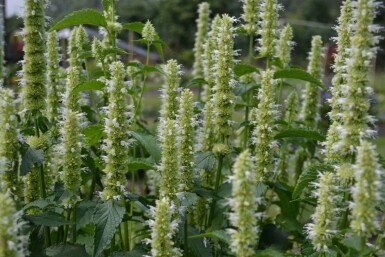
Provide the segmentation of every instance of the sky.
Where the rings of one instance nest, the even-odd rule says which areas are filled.
[[[7,17],[14,15],[20,15],[22,12],[21,7],[23,4],[23,0],[6,0],[6,13]]]

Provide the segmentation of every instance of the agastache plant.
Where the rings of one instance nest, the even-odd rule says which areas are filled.
[[[240,0],[243,4],[243,11],[242,18],[245,24],[244,23],[243,27],[249,35],[253,35],[258,31],[259,11],[259,5],[260,0]]]
[[[162,197],[161,199],[156,201],[156,206],[151,208],[151,213],[152,219],[148,223],[151,229],[151,238],[147,241],[151,246],[151,255],[147,257],[177,257],[182,256],[181,250],[175,246],[174,238],[178,230],[178,222],[175,218],[177,211],[177,209],[173,201],[166,197]]]
[[[161,163],[158,169],[161,175],[160,192],[160,196],[169,198],[172,201],[176,201],[176,193],[180,190],[177,188],[179,177],[179,171],[178,160],[174,157],[177,156],[177,145],[176,122],[171,119],[165,119],[164,125],[160,134],[160,140],[162,143],[161,147],[162,151]]]
[[[275,121],[277,118],[279,113],[276,106],[274,92],[277,86],[277,81],[273,77],[274,73],[273,70],[267,70],[262,75],[261,87],[258,94],[259,103],[256,112],[256,126],[252,135],[252,141],[255,145],[255,155],[256,159],[255,166],[257,179],[260,181],[265,181],[269,179],[273,172],[273,153],[277,147],[277,143],[274,139],[274,134],[273,130],[275,126]]]
[[[18,123],[16,115],[16,105],[14,92],[10,89],[0,88],[0,138],[2,139],[0,142],[0,191],[4,192],[8,190],[16,197],[20,195],[19,185],[20,187],[18,172],[19,164],[18,141]]]
[[[194,117],[193,102],[193,94],[190,90],[186,89],[181,93],[181,98],[179,118],[179,124],[178,128],[179,134],[179,151],[180,159],[179,164],[181,173],[179,181],[180,191],[192,191],[194,184],[194,140],[195,128],[196,122]]]
[[[248,149],[239,155],[234,165],[234,174],[229,178],[232,184],[232,195],[228,202],[232,211],[229,215],[230,224],[236,228],[230,230],[231,238],[231,251],[235,253],[236,256],[241,257],[247,257],[255,255],[255,248],[258,241],[259,234],[258,223],[259,216],[257,213],[257,208],[259,204],[259,200],[256,196],[257,183],[251,155]]]
[[[179,103],[178,99],[179,89],[180,77],[182,73],[181,71],[181,67],[176,60],[169,60],[165,68],[166,76],[166,80],[161,92],[162,92],[162,104],[160,114],[160,121],[158,130],[158,134],[162,134],[162,131],[164,123],[167,119],[171,119],[175,120],[178,110]]]
[[[343,100],[343,104],[344,110],[342,119],[343,123],[342,130],[342,140],[341,149],[345,155],[356,152],[356,148],[360,145],[360,140],[373,136],[376,132],[368,127],[368,123],[373,123],[374,119],[367,113],[369,109],[370,105],[368,98],[372,92],[372,88],[368,85],[369,81],[369,73],[376,53],[379,37],[375,35],[381,28],[373,23],[377,10],[381,3],[371,0],[359,0],[355,3],[354,16],[355,22],[353,26],[354,35],[351,39],[350,55],[347,61],[347,85],[346,96]]]
[[[332,244],[332,238],[336,232],[336,225],[338,214],[338,209],[336,204],[339,200],[337,183],[336,176],[332,173],[327,172],[318,175],[318,182],[314,184],[316,188],[314,195],[317,199],[317,206],[315,212],[312,216],[313,223],[310,223],[306,225],[308,236],[312,243],[314,248],[318,251],[323,252],[327,252]]]
[[[223,140],[230,133],[231,123],[232,125],[231,118],[233,112],[234,98],[233,88],[234,82],[233,77],[234,57],[235,53],[233,49],[234,47],[233,30],[234,30],[233,26],[235,19],[225,14],[222,17],[219,29],[218,38],[218,52],[216,68],[216,80],[214,100],[214,104],[215,124]]]
[[[306,88],[303,93],[303,97],[304,99],[300,115],[304,123],[308,127],[316,128],[319,117],[319,113],[320,91],[317,84],[314,84],[309,82],[306,84]],[[312,75],[317,79],[321,80],[322,72],[322,41],[320,36],[313,36],[311,50],[309,54],[308,72]]]
[[[45,0],[24,0],[25,5],[24,16],[24,22],[25,26],[24,31],[24,40],[25,40],[23,68],[21,81],[22,89],[22,100],[23,108],[29,111],[45,110],[46,106],[46,55],[45,20],[45,15],[44,8]]]
[[[203,2],[199,4],[198,9],[198,13],[199,15],[197,21],[196,19],[197,25],[197,31],[195,36],[194,55],[194,63],[193,68],[195,77],[203,77],[204,73],[203,69],[203,58],[202,58],[204,51],[204,41],[207,36],[209,26],[209,22],[210,6],[207,2]]]
[[[286,111],[285,112],[285,120],[289,125],[293,122],[296,121],[297,117],[298,117],[299,105],[298,95],[296,91],[294,91],[290,93],[285,102]]]
[[[130,127],[129,118],[129,113],[128,92],[125,84],[124,83],[125,72],[123,63],[119,62],[113,62],[110,67],[112,78],[109,89],[109,104],[107,110],[107,114],[105,127],[105,131],[107,135],[107,139],[105,141],[105,149],[107,156],[105,157],[106,165],[105,169],[106,177],[104,182],[105,186],[103,192],[103,199],[107,200],[110,199],[120,199],[125,190],[125,175],[128,170],[128,163],[129,139],[130,135],[129,131]]]
[[[339,24],[336,29],[338,34],[336,41],[337,45],[337,53],[335,56],[334,70],[335,74],[332,81],[333,87],[331,90],[332,94],[332,97],[329,101],[331,108],[329,115],[331,123],[327,133],[327,138],[325,144],[325,151],[326,157],[329,161],[338,160],[340,157],[340,152],[338,148],[340,140],[340,132],[342,124],[341,114],[343,113],[344,109],[342,102],[345,97],[345,94],[348,86],[347,83],[347,62],[349,55],[351,32],[351,27],[353,15],[352,4],[350,0],[345,0],[341,9],[341,14],[338,20]]]
[[[28,238],[25,236],[20,234],[22,227],[25,223],[19,221],[22,213],[17,211],[14,203],[9,195],[0,192],[0,201],[2,205],[0,209],[0,257],[20,257],[27,256],[28,252],[27,247]]]
[[[59,62],[60,60],[57,34],[55,31],[48,34],[47,43],[47,47],[48,59],[47,64],[48,78],[47,89],[48,93],[47,98],[47,116],[51,124],[51,134],[55,137],[57,137],[59,132],[58,123],[58,117],[60,113],[61,105],[61,97],[60,93],[64,90],[61,89],[62,84],[59,78],[60,71]]]
[[[260,24],[260,29],[258,33],[262,37],[258,41],[260,45],[258,48],[260,56],[271,58],[275,56],[276,47],[278,39],[278,24],[279,12],[282,8],[282,7],[277,0],[263,0],[260,6],[260,13],[259,15],[261,19]]]
[[[355,184],[352,190],[352,195],[353,201],[351,202],[352,216],[350,226],[357,235],[367,238],[377,232],[379,225],[377,221],[376,206],[380,199],[381,185],[380,174],[381,174],[375,147],[370,143],[366,141],[362,141],[357,153],[357,160],[354,167],[355,173]]]
[[[216,64],[218,45],[218,35],[221,19],[219,15],[216,15],[212,22],[210,30],[208,33],[207,38],[204,45],[203,60],[203,69],[204,77],[207,83],[204,85],[204,89],[202,94],[202,99],[207,102],[212,98],[213,89],[215,84]]]
[[[293,38],[293,32],[292,28],[290,24],[287,24],[283,29],[281,32],[278,42],[276,46],[276,56],[281,60],[283,67],[287,67],[289,64],[291,60],[291,53],[293,49],[294,43],[292,40]]]

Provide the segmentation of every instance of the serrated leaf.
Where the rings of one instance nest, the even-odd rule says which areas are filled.
[[[83,9],[81,10],[75,11],[71,13],[66,16],[61,20],[54,25],[49,31],[52,32],[52,31],[61,29],[67,27],[79,25],[84,24],[88,25],[92,25],[106,27],[107,23],[103,14],[93,9]]]
[[[142,169],[145,170],[149,170],[154,168],[155,164],[152,158],[130,158],[129,160],[128,167],[129,171],[134,171]]]
[[[101,91],[104,89],[105,85],[104,83],[100,81],[93,80],[91,81],[83,82],[79,84],[72,90],[71,94],[76,94],[82,91],[89,90],[96,90]]]
[[[187,80],[183,82],[180,86],[180,87],[185,88],[191,87],[193,85],[203,85],[208,83],[202,78],[195,78],[193,79]]]
[[[239,96],[243,95],[253,89],[257,88],[258,86],[257,84],[253,83],[247,84],[241,83],[237,83],[233,91],[236,96]]]
[[[189,237],[192,238],[210,238],[221,241],[229,245],[230,245],[231,240],[230,235],[223,230],[216,230],[214,231],[205,233]]]
[[[34,165],[38,167],[43,164],[44,160],[44,154],[43,150],[29,147],[22,155],[22,157],[20,169],[20,175],[23,176],[25,175],[32,169],[33,165]]]
[[[260,73],[260,70],[256,67],[248,64],[238,63],[240,64],[236,64],[234,68],[234,73],[239,77],[244,75],[256,72],[256,73]]]
[[[81,228],[81,227],[89,224],[92,223],[92,218],[94,214],[96,205],[97,205],[96,202],[85,200],[87,201],[82,201],[76,204],[76,220],[77,228]]]
[[[217,159],[216,158],[212,152],[198,152],[195,157],[196,168],[198,171],[203,170],[210,171],[214,169],[217,163]]]
[[[314,140],[321,141],[321,142],[325,140],[325,135],[322,134],[317,131],[304,129],[289,129],[278,133],[275,137],[275,139],[290,138],[305,138],[310,140]]]
[[[90,255],[86,252],[85,247],[84,245],[62,244],[60,245],[55,245],[51,246],[46,249],[46,255],[50,257],[66,257],[70,256],[83,257],[90,257]]]
[[[97,206],[96,211],[94,215],[94,222],[96,226],[94,240],[94,257],[99,255],[106,247],[110,242],[112,238],[115,233],[116,229],[122,221],[125,211],[125,209],[111,200],[108,201]]]
[[[91,146],[95,145],[103,136],[104,134],[104,126],[100,124],[94,124],[96,125],[92,125],[88,126],[82,130],[82,132],[86,139],[85,142],[86,145]]]
[[[320,172],[322,173],[326,171],[331,171],[333,170],[333,166],[325,164],[314,164],[309,167],[301,174],[295,187],[292,194],[292,198],[294,199],[299,198],[304,188],[306,188],[309,184],[317,179],[318,175]]]
[[[323,87],[323,85],[321,81],[309,73],[301,69],[295,68],[288,68],[290,69],[285,69],[276,71],[274,74],[274,78],[276,79],[285,78],[296,79],[312,83],[318,85],[319,87]]]
[[[159,163],[161,158],[161,150],[159,145],[155,136],[146,133],[142,131],[134,131],[136,132],[132,132],[133,137],[145,148],[148,153],[152,156],[156,163]]]
[[[67,225],[71,225],[72,223],[64,218],[63,216],[57,213],[51,212],[46,212],[41,214],[33,215],[27,215],[23,216],[24,219],[29,221],[36,225],[39,225],[51,227],[55,227]]]
[[[198,200],[199,196],[198,198],[197,194],[189,192],[180,192],[182,193],[178,193],[178,198],[180,202],[181,206],[189,207],[190,206],[195,205]]]

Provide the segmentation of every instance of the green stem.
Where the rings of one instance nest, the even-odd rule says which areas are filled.
[[[129,244],[129,250],[133,249],[134,245],[133,244],[133,239],[132,241],[134,231],[133,230],[133,223],[132,219],[133,215],[133,203],[131,200],[130,206],[130,210],[129,215],[130,219],[129,224],[129,231],[128,229],[129,237],[129,242],[132,244]],[[135,191],[135,187],[134,189],[135,183],[135,172],[132,172],[131,185],[131,193],[134,193]]]
[[[222,170],[224,156],[220,156],[218,162],[218,167],[216,175],[216,177],[214,189],[214,197],[212,201],[209,218],[209,221],[208,226],[211,226],[214,216],[215,209],[216,205],[216,199],[219,187]]]
[[[75,203],[71,213],[73,225],[72,226],[72,241],[75,245],[77,236],[76,233],[77,232],[76,225],[76,203]]]
[[[115,234],[114,234],[112,239],[111,242],[110,255],[112,256],[115,250]]]
[[[382,240],[382,235],[384,234],[385,230],[385,218],[384,218],[380,231],[378,232],[376,240],[373,248],[375,249],[371,252],[370,257],[374,256],[374,255],[376,251],[377,247],[379,247],[380,244]]]
[[[281,105],[282,99],[283,85],[283,81],[281,78],[280,82],[280,86],[279,88],[278,99],[277,104],[280,105]]]
[[[66,244],[68,235],[69,227],[69,225],[65,225],[64,232],[63,243]],[[71,215],[71,210],[69,209],[67,209],[67,215],[66,217],[69,222]]]
[[[184,225],[184,256],[189,256],[188,245],[188,220],[187,216],[188,214],[186,211],[186,217]]]
[[[122,224],[123,228],[124,240],[125,250],[128,251],[129,249],[129,236],[128,227],[128,223],[127,221]],[[122,203],[125,210],[127,211],[127,206],[126,201],[123,195],[122,199]]]

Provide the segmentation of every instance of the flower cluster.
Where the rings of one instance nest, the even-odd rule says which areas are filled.
[[[180,169],[181,173],[180,178],[180,191],[188,191],[192,190],[194,183],[194,141],[195,127],[196,123],[194,118],[193,101],[193,94],[190,90],[186,89],[181,93],[181,98],[179,118],[179,147]]]
[[[282,7],[277,0],[265,0],[261,3],[260,10],[260,19],[261,17],[260,25],[260,29],[259,33],[262,38],[258,39],[260,46],[258,49],[260,55],[266,57],[271,58],[275,56],[276,47],[278,39],[278,20],[279,16],[278,12],[282,9]]]
[[[276,54],[277,56],[281,61],[284,67],[288,66],[291,60],[291,53],[294,45],[295,45],[293,41],[292,42],[293,36],[293,32],[292,28],[290,24],[287,24],[283,29],[281,32],[279,40],[276,46]]]
[[[15,205],[10,197],[6,194],[0,193],[0,200],[1,204],[0,213],[0,240],[1,244],[0,251],[0,257],[22,257],[28,255],[27,248],[28,239],[26,236],[20,235],[20,231],[24,223],[18,223],[18,221],[21,217],[21,213],[16,211]]]
[[[259,4],[260,0],[241,0],[243,3],[243,10],[242,19],[243,19],[245,23],[243,26],[246,31],[249,35],[254,35],[258,30],[258,24],[259,16],[258,18],[259,10]]]
[[[301,116],[306,126],[315,128],[319,119],[319,111],[320,91],[317,84],[315,84],[308,82],[304,91],[303,96],[304,100],[301,111]],[[309,54],[309,59],[308,72],[312,75],[317,79],[321,80],[322,68],[322,41],[320,36],[313,36],[311,50]]]
[[[215,83],[216,65],[218,45],[218,38],[219,28],[221,21],[220,15],[216,15],[212,22],[211,27],[204,45],[203,60],[203,70],[205,81],[208,83],[204,85],[204,90],[202,94],[202,99],[207,102],[212,99],[212,93]]]
[[[155,29],[152,23],[148,20],[145,24],[142,30],[142,35],[143,39],[148,43],[146,44],[151,44],[155,39],[156,33]]]
[[[129,115],[130,117],[128,98],[128,92],[125,84],[124,83],[125,72],[123,63],[119,61],[112,63],[110,67],[112,78],[109,89],[109,104],[107,109],[107,113],[105,131],[107,135],[107,139],[105,140],[106,162],[105,172],[106,176],[104,183],[105,187],[103,191],[103,199],[107,200],[111,198],[119,199],[124,191],[125,187],[125,175],[128,170],[128,153],[130,144],[128,139],[130,135],[129,130],[130,126]]]
[[[193,65],[194,72],[194,76],[197,77],[203,77],[203,62],[202,58],[204,51],[204,40],[207,36],[209,24],[209,20],[210,8],[209,4],[207,2],[203,2],[199,4],[198,11],[199,16],[196,22],[197,22],[197,29],[194,48],[194,67]]]
[[[252,135],[252,142],[256,145],[255,149],[256,163],[256,175],[259,180],[265,180],[269,178],[273,171],[273,154],[274,150],[277,146],[277,143],[274,139],[274,135],[273,130],[275,121],[279,115],[275,101],[274,91],[277,86],[277,82],[273,77],[274,73],[273,70],[266,70],[262,75],[261,87],[258,94],[259,103],[256,112],[256,126]]]
[[[24,51],[25,55],[24,57],[21,84],[23,86],[22,91],[22,102],[24,109],[31,111],[36,110],[45,110],[46,106],[46,64],[45,23],[44,0],[25,0],[24,21],[25,26],[24,31],[24,38],[25,42]]]
[[[48,55],[47,66],[48,75],[47,88],[48,93],[47,98],[47,115],[49,120],[51,124],[51,134],[55,137],[57,137],[59,132],[58,125],[57,117],[59,116],[61,107],[60,98],[61,100],[61,94],[64,90],[61,88],[62,84],[59,78],[60,71],[59,64],[60,57],[59,54],[59,50],[57,34],[56,32],[52,32],[48,34],[47,43],[47,51]]]
[[[355,233],[361,236],[366,237],[373,235],[377,230],[379,226],[376,220],[376,206],[379,201],[381,188],[380,171],[375,147],[370,143],[364,140],[358,148],[356,163],[354,167],[355,173],[355,180],[356,182],[352,190],[353,200],[351,204],[352,212],[352,218],[350,226]]]
[[[294,121],[296,121],[298,115],[299,103],[298,99],[298,95],[296,91],[294,91],[290,93],[285,102],[286,111],[285,114],[285,120],[289,125]]]
[[[317,206],[315,212],[312,216],[313,223],[307,224],[306,228],[308,233],[308,238],[311,240],[314,247],[317,251],[326,252],[332,244],[331,240],[336,231],[335,229],[337,218],[338,210],[336,204],[338,201],[338,190],[336,176],[332,173],[326,172],[318,175],[319,182],[313,184],[317,187],[314,195],[317,199]]]
[[[347,60],[349,56],[351,30],[351,26],[353,15],[352,4],[350,0],[345,0],[341,9],[341,14],[338,20],[339,24],[337,28],[338,37],[336,41],[337,45],[337,53],[335,56],[334,70],[335,74],[332,81],[333,86],[331,90],[332,94],[332,98],[329,101],[331,108],[329,115],[331,123],[327,133],[327,139],[325,143],[325,151],[326,157],[329,161],[338,160],[340,157],[341,153],[338,149],[340,138],[340,132],[342,124],[341,116],[344,108],[341,101],[345,96],[344,92],[346,92],[347,84],[346,78],[347,70],[346,71]]]
[[[151,256],[147,257],[178,257],[183,255],[180,249],[174,246],[174,242],[173,238],[176,234],[178,230],[178,222],[175,218],[177,211],[177,209],[172,200],[166,197],[164,197],[156,201],[156,206],[150,209],[153,220],[149,220],[148,223],[151,229],[151,239],[147,241],[151,246]]]
[[[218,51],[216,69],[216,81],[214,89],[215,90],[214,103],[215,125],[222,137],[226,137],[230,133],[231,119],[233,111],[234,100],[233,85],[234,84],[233,75],[234,57],[235,53],[233,49],[234,47],[233,23],[235,22],[235,19],[225,14],[222,17],[219,29],[218,38]]]
[[[246,257],[255,255],[254,249],[255,249],[258,239],[259,230],[257,226],[258,222],[257,208],[259,204],[259,200],[256,196],[256,186],[257,182],[251,157],[249,150],[246,150],[240,154],[234,165],[234,175],[230,176],[230,180],[232,184],[232,195],[229,204],[232,211],[229,216],[230,224],[237,229],[230,230],[231,238],[231,250],[238,256]]]
[[[6,89],[0,88],[0,160],[0,187],[3,191],[10,190],[14,194],[19,195],[18,168],[19,155],[18,152],[18,124],[16,114],[16,103],[14,97],[14,92],[10,89]]]
[[[370,69],[376,53],[379,37],[374,34],[379,31],[380,27],[373,24],[373,21],[376,15],[380,3],[373,0],[359,0],[355,3],[356,7],[353,12],[355,22],[353,26],[354,35],[351,39],[351,45],[347,62],[347,84],[346,97],[342,98],[343,108],[342,142],[341,149],[343,153],[347,155],[356,151],[361,139],[372,137],[375,132],[368,127],[368,123],[373,123],[374,119],[367,113],[369,109],[370,105],[368,97],[372,92],[372,88],[368,86]]]

